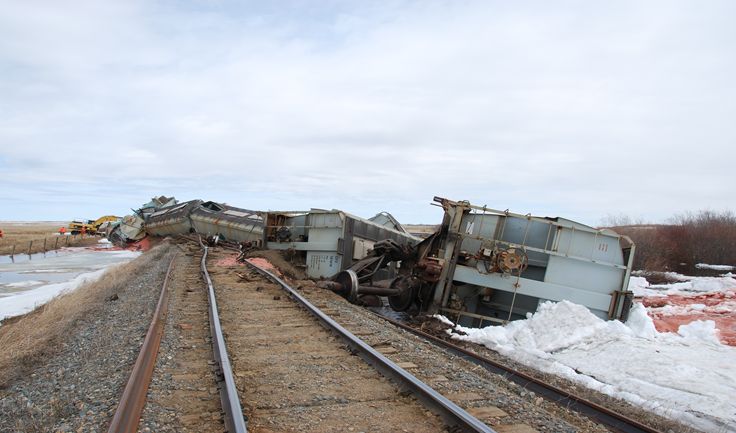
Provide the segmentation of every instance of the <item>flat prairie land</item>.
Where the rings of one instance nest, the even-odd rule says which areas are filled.
[[[0,255],[10,255],[13,251],[13,246],[15,246],[15,254],[28,254],[30,245],[30,253],[44,252],[44,238],[45,240],[46,250],[50,250],[67,246],[82,246],[95,244],[99,238],[95,236],[67,236],[59,236],[58,231],[60,227],[67,227],[68,222],[56,221],[31,221],[27,222],[9,221],[0,221],[0,229],[3,230],[3,236],[0,240]]]

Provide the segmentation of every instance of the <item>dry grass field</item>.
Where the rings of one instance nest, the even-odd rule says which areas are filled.
[[[44,252],[44,244],[47,251],[66,246],[82,246],[95,244],[100,238],[93,236],[58,236],[59,227],[66,226],[67,222],[40,221],[38,222],[0,222],[0,228],[4,233],[3,237],[0,241],[0,255],[8,255],[14,252],[16,254],[28,254],[30,249],[30,253]]]
[[[3,349],[0,353],[0,388],[7,386],[8,382],[17,377],[44,357],[52,355],[58,341],[62,340],[77,319],[102,306],[107,300],[116,295],[131,277],[157,260],[168,250],[168,244],[164,243],[130,262],[113,268],[106,273],[103,279],[85,284],[73,291],[58,297],[25,315],[5,320],[0,328],[0,345]]]

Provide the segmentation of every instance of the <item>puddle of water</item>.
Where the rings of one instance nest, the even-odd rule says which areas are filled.
[[[127,262],[141,253],[126,251],[102,251],[81,247],[76,248],[66,248],[51,252],[28,255],[17,255],[12,259],[8,256],[0,256],[0,313],[0,317],[12,315],[19,308],[27,309],[25,303],[34,302],[42,300],[33,294],[57,292],[67,283],[83,275],[94,273],[114,264]],[[22,301],[20,297],[27,298],[28,302]],[[43,299],[48,300],[48,296],[42,296]],[[59,287],[58,291],[53,287]]]
[[[78,274],[74,272],[42,272],[31,274],[23,272],[8,272],[0,271],[0,293],[10,293],[34,289],[46,284],[66,281],[71,279]]]
[[[5,255],[0,257],[0,265],[10,263],[21,263],[45,258],[49,256],[58,255],[60,250],[55,250],[45,253],[35,253],[30,255],[17,253],[13,256]]]

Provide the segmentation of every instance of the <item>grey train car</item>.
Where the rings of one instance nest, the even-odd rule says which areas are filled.
[[[522,318],[536,311],[542,302],[568,300],[586,307],[600,318],[626,320],[632,299],[628,286],[635,247],[629,238],[606,229],[597,229],[563,218],[536,217],[491,209],[435,197],[446,213],[438,230],[410,248],[398,248],[390,243],[376,243],[372,257],[366,257],[334,276],[331,281],[321,283],[321,287],[333,290],[351,301],[360,303],[372,296],[386,296],[392,309],[411,313],[444,314],[463,326],[480,326]],[[389,280],[378,280],[376,268],[388,266],[400,261],[397,276]]]
[[[291,250],[304,254],[307,268],[307,275],[312,278],[329,278],[350,266],[354,261],[362,259],[368,256],[374,244],[380,240],[391,239],[402,245],[409,244],[414,246],[420,239],[406,232],[392,216],[383,212],[370,219],[365,219],[337,210],[327,210],[313,209],[309,211],[269,211],[266,215],[266,224],[264,228],[264,245],[266,249],[279,250]]]
[[[170,206],[160,208],[146,217],[145,224],[146,232],[153,235],[164,236],[189,233],[192,229],[192,224],[190,218],[190,213],[203,202],[200,200],[193,200]]]
[[[205,236],[212,236],[218,234],[225,240],[235,242],[251,242],[253,246],[261,246],[263,238],[263,218],[260,212],[235,207],[224,204],[209,201],[203,203],[192,210],[190,216],[191,224],[195,232],[199,233]]]
[[[597,229],[563,218],[536,217],[474,206],[467,202],[455,202],[442,198],[434,198],[445,210],[443,225],[429,254],[443,267],[435,286],[429,310],[440,312],[466,325],[481,325],[485,321],[505,321],[514,318],[522,318],[528,313],[536,311],[539,304],[548,300],[556,301],[567,300],[586,306],[600,318],[625,320],[631,300],[628,284],[635,246],[630,239],[607,229]]]

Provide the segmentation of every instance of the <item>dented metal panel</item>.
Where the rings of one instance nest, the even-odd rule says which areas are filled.
[[[127,242],[130,241],[136,241],[142,239],[146,234],[144,227],[144,220],[137,215],[127,215],[122,220],[117,228],[123,241]]]

